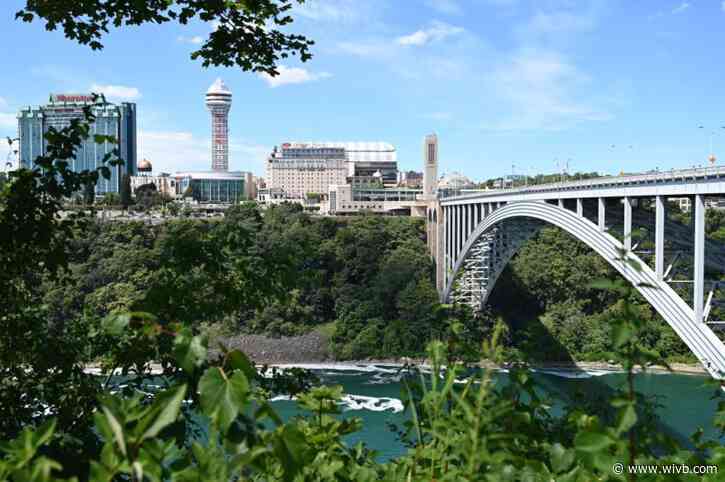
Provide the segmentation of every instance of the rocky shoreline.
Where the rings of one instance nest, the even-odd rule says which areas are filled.
[[[401,365],[408,363],[426,365],[428,360],[421,358],[397,358],[336,361],[330,352],[328,338],[319,332],[313,331],[304,335],[292,337],[273,338],[261,335],[242,334],[228,337],[217,341],[222,343],[229,349],[239,349],[248,355],[258,365],[309,365],[318,363],[346,365],[364,364]],[[532,369],[580,372],[603,371],[622,372],[622,366],[605,362],[585,362],[544,362],[533,364]],[[702,366],[694,364],[672,363],[670,367],[672,373],[699,375],[708,375]],[[659,366],[649,366],[646,371],[653,373],[668,373],[667,368]],[[480,365],[487,368],[507,368],[483,361]]]
[[[329,340],[319,332],[314,331],[300,336],[291,337],[273,338],[261,335],[245,334],[236,335],[217,340],[218,343],[222,343],[227,349],[237,349],[243,352],[253,361],[258,364],[287,364],[324,362],[332,360],[329,349]],[[217,344],[209,344],[213,347]]]

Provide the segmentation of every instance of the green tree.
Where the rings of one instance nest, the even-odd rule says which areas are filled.
[[[277,75],[277,60],[294,54],[303,62],[311,58],[310,48],[313,42],[300,35],[283,32],[292,21],[291,10],[295,2],[291,0],[261,0],[239,2],[183,0],[153,0],[142,2],[131,0],[121,0],[110,3],[102,0],[89,0],[79,4],[76,0],[57,0],[53,2],[38,0],[27,0],[25,7],[16,13],[16,18],[28,23],[37,20],[44,22],[47,30],[62,29],[66,37],[95,50],[103,49],[103,36],[109,33],[111,28],[127,25],[160,24],[174,22],[184,25],[197,18],[203,21],[214,23],[215,28],[197,50],[191,53],[191,59],[201,59],[203,66],[237,66],[243,69]]]

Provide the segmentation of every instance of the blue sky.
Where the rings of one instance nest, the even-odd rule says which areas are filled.
[[[116,30],[105,39],[106,48],[98,53],[65,39],[60,32],[46,32],[40,23],[19,23],[12,18],[23,1],[5,0],[0,15],[0,40],[4,62],[0,83],[0,136],[15,135],[17,108],[46,101],[50,92],[105,91],[111,99],[138,102],[140,153],[154,162],[155,170],[207,169],[209,165],[209,119],[202,93],[220,75],[234,92],[234,102],[230,115],[230,168],[263,173],[265,156],[274,145],[287,141],[388,141],[398,148],[400,168],[420,170],[422,136],[433,131],[439,135],[441,171],[460,171],[477,180],[511,173],[513,164],[517,173],[552,172],[569,158],[570,169],[609,172],[686,167],[705,163],[709,148],[708,128],[715,130],[715,153],[725,159],[724,65],[721,52],[725,41],[725,1],[709,0],[309,0],[294,12],[297,19],[290,29],[315,39],[314,58],[303,65],[293,59],[284,61],[275,80],[236,69],[205,69],[188,55],[213,26],[207,24],[148,26]],[[7,154],[4,142],[0,154],[3,160]]]

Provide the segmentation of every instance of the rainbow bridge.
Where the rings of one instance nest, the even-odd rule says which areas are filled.
[[[551,225],[559,227],[587,245],[604,258],[635,287],[677,333],[713,377],[725,379],[725,346],[715,331],[725,322],[711,318],[716,314],[721,285],[717,275],[725,274],[725,244],[705,240],[705,208],[716,198],[725,197],[725,167],[708,168],[608,177],[446,196],[441,193],[428,198],[426,211],[429,249],[436,265],[436,284],[442,302],[468,305],[475,310],[481,310],[506,264],[541,227]],[[675,199],[689,203],[689,223],[679,223],[667,218],[668,202]],[[650,242],[637,240],[641,231],[654,236]]]

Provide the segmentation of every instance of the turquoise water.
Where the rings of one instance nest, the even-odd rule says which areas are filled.
[[[405,420],[406,414],[400,410],[401,388],[400,378],[396,367],[381,365],[363,365],[331,366],[317,365],[313,370],[325,384],[341,384],[349,397],[342,405],[343,417],[361,417],[364,423],[362,431],[351,435],[347,440],[351,445],[361,441],[378,452],[380,461],[403,454],[406,450],[387,425],[388,421],[399,425]],[[704,428],[706,437],[714,438],[718,435],[712,424],[718,401],[710,399],[715,389],[703,386],[707,379],[701,376],[670,374],[637,374],[635,383],[638,391],[646,395],[656,397],[656,402],[661,405],[657,411],[660,418],[660,429],[685,442],[698,427]],[[532,374],[544,392],[549,394],[553,402],[552,411],[554,415],[561,413],[562,406],[575,400],[577,392],[585,393],[603,403],[609,398],[612,389],[623,386],[626,380],[624,374],[607,372],[552,372],[536,372]],[[287,400],[277,400],[272,403],[283,417],[290,417],[298,413],[296,402]],[[496,373],[497,379],[502,381],[506,375],[502,373]]]

